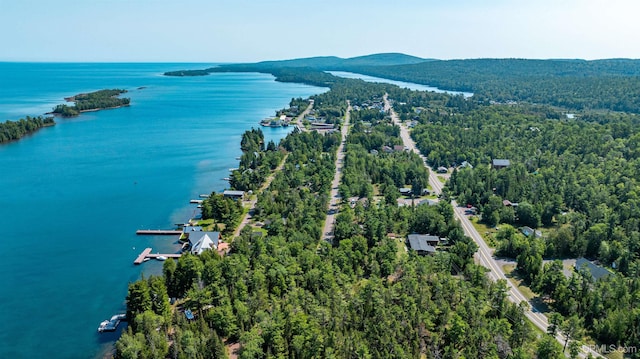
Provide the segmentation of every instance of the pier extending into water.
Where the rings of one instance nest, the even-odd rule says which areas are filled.
[[[155,253],[151,253],[152,249],[153,248],[145,248],[141,254],[134,260],[134,264],[138,265],[142,263],[147,259],[156,259],[159,257],[163,257],[167,259],[172,258],[177,258],[181,257],[181,253],[165,254]]]
[[[148,229],[150,230],[137,230],[136,233],[138,235],[181,235],[183,231],[177,230],[154,230]]]

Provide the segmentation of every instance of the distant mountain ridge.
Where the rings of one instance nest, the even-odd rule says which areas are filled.
[[[426,61],[430,61],[433,59],[425,59],[400,53],[381,53],[348,58],[342,58],[334,56],[326,56],[274,61],[264,61],[253,64],[258,67],[269,67],[273,68],[292,67],[303,67],[326,70],[334,67],[357,66],[388,66],[407,65],[421,63]]]
[[[186,70],[164,73],[170,76],[198,76],[216,72],[260,72],[273,74],[279,82],[301,82],[317,86],[330,87],[343,81],[325,71],[345,71],[383,78],[432,86],[447,90],[472,92],[477,100],[487,102],[518,102],[543,103],[573,110],[596,109],[640,113],[640,59],[604,59],[600,60],[560,59],[542,60],[538,59],[494,58],[448,60],[426,59],[399,53],[382,53],[344,59],[336,56],[330,56],[252,63],[223,65],[202,70]]]

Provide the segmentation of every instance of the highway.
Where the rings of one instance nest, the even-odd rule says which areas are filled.
[[[508,298],[514,303],[518,304],[523,301],[528,304],[527,309],[524,314],[532,323],[542,331],[546,332],[549,325],[546,316],[539,312],[534,311],[533,307],[526,297],[522,294],[512,282],[507,279],[502,268],[494,259],[492,251],[464,213],[464,208],[459,207],[457,203],[453,201],[454,212],[455,216],[461,224],[466,235],[473,239],[479,248],[475,256],[479,263],[483,266],[489,269],[488,276],[492,281],[502,280],[506,281],[508,289]],[[383,98],[386,111],[390,113],[393,122],[400,127],[400,134],[404,144],[409,150],[418,154],[422,159],[424,164],[429,170],[429,182],[434,192],[439,195],[442,192],[443,184],[438,178],[435,173],[428,165],[425,158],[417,148],[406,126],[400,122],[399,118],[393,109],[386,94]],[[585,358],[587,353],[599,358],[604,358],[603,356],[587,347],[582,345],[583,352],[580,357]],[[559,335],[555,338],[564,346],[564,338]]]

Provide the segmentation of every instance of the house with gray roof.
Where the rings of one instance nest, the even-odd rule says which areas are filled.
[[[188,225],[190,226],[184,226],[183,229],[183,233],[187,234],[187,236],[189,232],[202,231],[203,231],[203,228],[200,226],[192,226]]]
[[[585,268],[589,271],[593,278],[596,281],[601,279],[612,274],[605,268],[595,264],[592,262],[584,258],[580,258],[576,260],[575,269],[578,270],[581,268]]]
[[[510,160],[506,159],[493,159],[492,162],[492,168],[496,169],[505,168],[509,166],[510,166]]]
[[[410,248],[415,251],[420,255],[435,254],[436,250],[435,246],[440,243],[440,237],[426,234],[411,234],[407,237],[409,244]]]
[[[223,191],[223,196],[228,198],[237,199],[243,199],[245,194],[245,192],[244,191],[230,190],[227,190]]]

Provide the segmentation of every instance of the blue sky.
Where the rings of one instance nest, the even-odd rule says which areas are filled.
[[[315,0],[76,0],[0,0],[0,61],[119,61],[240,62],[331,55],[349,57],[382,52],[401,52],[421,57],[446,59],[492,57],[547,58],[640,58],[640,22],[635,19],[640,12],[640,2],[633,0],[398,0],[391,1]]]

